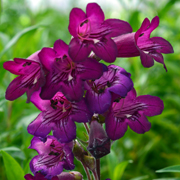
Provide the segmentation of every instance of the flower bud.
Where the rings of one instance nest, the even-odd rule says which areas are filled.
[[[89,143],[87,149],[92,155],[93,156],[97,159],[98,159],[110,153],[110,149],[111,143],[110,145],[110,140],[102,126],[95,120],[96,121],[92,121],[90,125],[90,126]]]
[[[81,175],[82,174],[76,171],[72,171],[70,172],[63,172],[59,175],[58,176],[58,180],[82,180],[83,176]]]
[[[90,156],[84,155],[83,161],[86,167],[87,167],[92,171],[95,169],[96,165],[96,163],[94,157]]]
[[[77,160],[81,161],[82,163],[84,155],[86,154],[87,156],[87,153],[81,146],[77,141],[75,141],[73,151],[73,153]]]

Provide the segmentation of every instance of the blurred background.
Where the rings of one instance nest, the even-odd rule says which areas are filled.
[[[26,105],[26,94],[13,102],[7,101],[4,97],[6,89],[9,83],[16,77],[3,69],[3,63],[16,57],[26,58],[36,51],[44,47],[52,47],[54,43],[57,39],[61,39],[69,44],[71,36],[68,31],[69,17],[69,13],[73,7],[78,7],[85,10],[87,3],[92,2],[97,2],[103,9],[106,18],[117,18],[130,22],[134,32],[138,30],[142,22],[147,16],[150,20],[155,16],[159,16],[160,20],[160,25],[150,36],[161,36],[170,42],[174,49],[175,54],[164,55],[165,63],[169,72],[165,72],[162,64],[157,63],[151,68],[147,69],[142,66],[139,57],[131,58],[118,58],[115,63],[130,72],[138,95],[148,94],[158,96],[164,101],[165,108],[162,114],[154,117],[148,118],[152,125],[151,130],[142,135],[137,134],[129,128],[124,137],[112,144],[111,154],[101,159],[101,168],[102,180],[109,178],[113,180],[149,180],[169,177],[174,180],[180,178],[180,174],[176,173],[155,173],[156,170],[169,166],[180,164],[180,43],[180,1],[176,0],[164,0],[160,1],[154,0],[93,0],[95,1],[84,0],[1,0],[0,11],[0,150],[4,150],[14,158],[21,166],[25,174],[30,173],[29,164],[31,158],[37,154],[34,150],[28,149],[32,136],[27,133],[27,126],[40,112],[30,103]],[[6,180],[6,173],[1,152],[0,155],[0,180]],[[83,138],[83,134],[84,128],[78,124],[77,135]],[[75,160],[76,170],[85,173],[80,163]],[[123,168],[126,170],[121,174]]]

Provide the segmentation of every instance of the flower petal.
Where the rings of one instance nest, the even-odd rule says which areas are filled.
[[[51,156],[49,155],[38,155],[36,156],[32,159],[30,163],[30,167],[31,171],[35,174],[36,172],[41,171],[42,174],[46,174],[46,178],[50,179],[54,176],[58,175],[59,174],[63,171],[63,162],[60,162],[58,157],[58,161],[56,158],[56,155],[55,158],[52,154]]]
[[[140,114],[140,118],[139,116],[138,120],[136,120],[126,119],[126,121],[131,129],[135,132],[139,134],[141,134],[145,133],[145,132],[150,130],[151,126],[151,124],[143,113],[138,113]]]
[[[147,68],[151,67],[154,65],[154,61],[153,58],[149,55],[149,51],[148,54],[143,52],[143,51],[140,50],[140,56],[142,65]]]
[[[70,13],[69,20],[69,24],[68,28],[71,35],[75,37],[77,36],[77,28],[80,24],[82,21],[86,19],[86,15],[81,9],[77,8],[73,8]]]
[[[168,41],[163,38],[159,37],[153,37],[149,39],[149,40],[153,42],[153,45],[154,43],[157,47],[157,51],[161,53],[167,54],[170,53],[174,53],[173,47],[172,46]]]
[[[81,79],[86,80],[96,79],[100,78],[101,74],[102,76],[103,70],[103,64],[99,63],[94,59],[90,58],[87,58],[86,60],[78,64],[77,65],[77,71],[78,71],[81,73],[79,74]]]
[[[94,44],[93,49],[94,53],[100,58],[109,63],[110,63],[114,62],[116,58],[118,53],[116,44],[115,43],[112,39],[109,38],[105,39],[107,38],[103,38],[102,40],[97,43]]]
[[[68,52],[71,58],[74,62],[79,62],[83,61],[87,58],[90,53],[92,48],[91,49],[91,45],[92,43],[90,41],[86,42],[83,43],[78,37],[76,37],[72,39],[69,45],[69,50]]]
[[[45,154],[43,153],[48,154],[49,154],[49,153],[51,150],[50,143],[51,145],[52,140],[48,138],[47,137],[47,141],[44,143],[45,142],[41,141],[39,137],[33,137],[33,139],[31,141],[31,145],[28,147],[31,149],[33,149],[37,151],[39,155],[40,154]]]
[[[102,93],[98,94],[93,91],[90,88],[86,93],[86,98],[85,96],[88,106],[89,110],[93,113],[96,113],[101,114],[108,110],[109,106],[110,108],[111,102],[111,94],[107,89]]]
[[[136,98],[136,102],[144,103],[147,107],[147,108],[143,110],[144,115],[148,116],[152,116],[161,114],[164,108],[164,106],[163,102],[160,98],[156,96],[147,95],[144,95],[140,96]]]
[[[23,77],[21,76],[16,78],[9,84],[9,85],[6,90],[5,98],[8,100],[12,101],[18,98],[24,94],[27,90],[29,88],[27,88],[23,86],[22,85],[22,81]]]
[[[91,120],[92,114],[87,107],[86,103],[84,99],[83,98],[80,102],[72,103],[73,109],[73,113],[71,115],[71,119],[74,121],[81,123],[81,122],[85,123]]]
[[[101,23],[103,22],[105,17],[104,14],[104,13],[101,8],[97,3],[88,3],[87,7],[86,8],[86,13],[87,17],[93,25],[93,23]]]
[[[42,49],[39,53],[39,58],[41,62],[46,69],[50,71],[51,69],[51,67],[56,57],[55,51],[51,48],[46,48],[46,47]]]
[[[117,19],[108,19],[106,20],[105,20],[103,24],[105,24],[109,27],[108,30],[109,28],[111,32],[106,36],[108,37],[115,37],[123,34],[130,33],[132,32],[132,28],[128,22]]]
[[[68,48],[69,48],[67,44],[63,41],[60,39],[58,40],[56,40],[54,44],[54,49],[56,52],[56,56],[62,56],[67,54],[68,52]]]
[[[32,134],[32,135],[44,138],[46,138],[46,136],[50,133],[52,126],[50,123],[46,124],[42,123],[44,122],[44,119],[43,112],[39,114],[36,119],[29,124],[27,129],[28,133]]]
[[[166,66],[164,62],[164,58],[163,58],[162,54],[158,53],[151,53],[151,55],[155,60],[156,61],[162,64],[163,64],[164,68],[166,71],[167,73],[167,69]]]
[[[112,110],[109,114],[108,112],[108,114],[105,121],[106,126],[106,130],[107,134],[108,135],[110,139],[115,140],[119,139],[124,136],[124,135],[127,130],[127,123],[122,119],[114,117]]]
[[[77,77],[76,75],[76,80],[74,77],[72,80],[65,82],[62,83],[61,90],[62,92],[69,101],[80,101],[82,99],[84,92],[84,86],[83,82],[78,75]]]
[[[50,101],[49,100],[45,100],[41,99],[39,93],[40,95],[40,89],[39,91],[35,91],[32,95],[30,100],[39,110],[43,111],[47,109],[47,107],[51,106],[50,105]]]
[[[76,138],[76,126],[74,122],[70,119],[62,119],[56,123],[53,128],[53,135],[62,143],[67,143],[71,141]]]
[[[61,83],[61,80],[58,75],[58,72],[54,71],[51,71],[46,77],[46,82],[44,86],[43,86],[41,90],[40,97],[45,100],[49,100],[50,99],[59,91],[60,91],[62,81]],[[53,72],[57,74],[56,75],[52,74]]]

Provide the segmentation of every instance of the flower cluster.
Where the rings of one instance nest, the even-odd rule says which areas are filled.
[[[140,134],[144,133],[150,129],[151,125],[146,116],[152,116],[161,114],[164,108],[162,100],[158,97],[149,95],[137,96],[133,84],[130,73],[121,67],[113,65],[106,66],[100,61],[103,60],[109,63],[113,63],[117,57],[131,57],[140,56],[143,67],[150,67],[154,65],[154,60],[162,64],[167,71],[161,52],[162,53],[173,53],[173,49],[169,42],[160,37],[150,37],[151,32],[159,25],[159,18],[156,16],[151,22],[146,18],[137,32],[133,32],[129,23],[118,19],[109,19],[105,20],[104,13],[98,4],[94,3],[89,3],[86,8],[86,13],[78,8],[73,8],[70,14],[68,30],[73,37],[68,45],[60,39],[55,42],[53,48],[45,47],[31,55],[27,59],[15,58],[14,61],[8,61],[4,63],[4,68],[14,74],[18,76],[11,82],[6,91],[6,99],[11,101],[16,99],[27,92],[27,102],[32,102],[41,112],[34,121],[30,123],[27,129],[29,133],[34,136],[31,142],[30,148],[36,150],[39,154],[32,159],[30,163],[30,168],[34,176],[28,174],[24,177],[28,180],[45,179],[59,180],[64,178],[69,180],[82,179],[82,175],[76,175],[68,173],[63,174],[63,168],[67,170],[73,170],[75,166],[73,162],[74,155],[72,151],[76,134],[76,123],[84,123],[89,133],[89,143],[87,149],[91,154],[83,150],[81,159],[84,165],[86,161],[83,157],[93,156],[98,159],[109,153],[111,140],[117,140],[123,136],[127,130],[128,125],[135,132]],[[101,126],[105,123],[105,129]],[[48,135],[52,131],[53,136]]]

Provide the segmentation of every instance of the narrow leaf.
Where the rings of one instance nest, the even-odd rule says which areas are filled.
[[[30,31],[37,29],[40,25],[33,25],[35,26],[31,26],[27,28],[26,28],[15,35],[7,44],[0,54],[0,59],[6,51],[17,42],[20,37]]]
[[[15,179],[20,180],[24,180],[24,173],[21,167],[18,163],[14,158],[4,151],[1,151],[1,155],[2,153],[3,160],[5,167],[7,178],[9,180],[13,180]]]
[[[177,166],[170,166],[156,171],[157,173],[170,172],[176,172],[180,173],[180,165],[175,165]]]
[[[125,169],[130,162],[133,162],[131,161],[124,161],[122,162],[115,167],[114,171],[113,175],[114,173],[113,179],[121,179]]]

